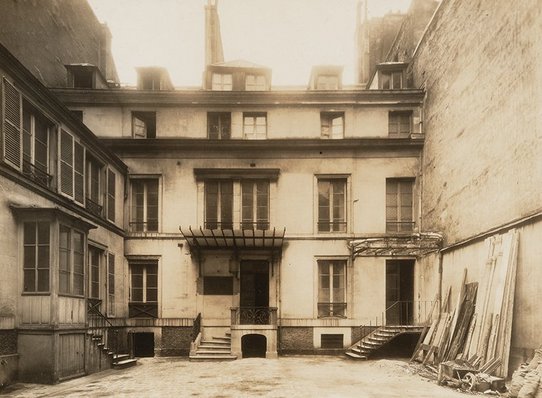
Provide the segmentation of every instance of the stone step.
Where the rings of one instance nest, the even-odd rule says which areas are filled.
[[[227,346],[231,345],[231,341],[227,341],[211,340],[204,340],[199,344],[205,344],[219,346]]]
[[[196,351],[196,355],[229,355],[231,351],[232,350],[213,350],[199,349],[199,347]]]
[[[113,363],[113,367],[117,369],[121,369],[126,368],[133,366],[135,366],[137,363],[137,359],[135,358],[127,358],[129,359],[124,359]]]
[[[225,342],[230,343],[231,341],[231,337],[218,336],[214,336],[212,337],[213,341],[218,342]]]
[[[222,352],[223,351],[230,351],[231,347],[229,346],[215,346],[203,344],[202,344],[197,347],[198,350],[210,350]]]
[[[128,354],[114,354],[113,356],[113,360],[115,361],[119,361],[130,358],[130,355]]]
[[[363,360],[367,360],[367,356],[361,355],[351,352],[346,352],[345,354],[349,357],[355,359]]]
[[[237,359],[237,357],[238,356],[222,354],[224,355],[195,355],[189,356],[189,361],[197,362],[214,361],[232,361]]]

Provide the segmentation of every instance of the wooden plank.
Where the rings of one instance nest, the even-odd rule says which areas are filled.
[[[488,348],[486,354],[486,362],[495,357],[497,342],[497,338],[499,329],[500,319],[500,315],[501,314],[497,313],[494,316],[493,321],[490,338],[489,337]]]
[[[462,359],[466,359],[468,356],[469,351],[473,336],[474,331],[476,324],[477,319],[477,315],[475,312],[472,317],[465,343],[461,357]]]
[[[473,315],[476,296],[478,285],[477,281],[466,285],[465,288],[464,299],[457,318],[456,329],[449,346],[449,349],[445,357],[446,360],[454,360],[460,351],[462,351],[465,341],[466,336],[468,332]]]
[[[461,311],[461,307],[464,300],[465,292],[465,288],[467,276],[467,268],[464,268],[462,282],[460,286],[460,290],[457,298],[456,305],[454,311],[454,315],[450,326],[450,330],[449,335],[444,347],[444,353],[442,353],[445,357],[450,348],[453,339],[456,333],[456,327],[459,316]]]

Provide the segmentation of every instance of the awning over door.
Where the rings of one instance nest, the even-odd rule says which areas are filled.
[[[435,233],[421,233],[405,236],[390,236],[363,238],[354,240],[348,243],[353,257],[386,256],[386,257],[401,256],[410,256],[421,257],[431,253],[436,252],[441,248],[442,242],[442,236]]]
[[[229,249],[234,250],[256,250],[281,251],[284,241],[285,229],[281,231],[274,228],[269,230],[243,230],[221,229],[214,229],[194,228],[188,227],[187,229],[179,228],[190,248],[198,251],[203,250]]]

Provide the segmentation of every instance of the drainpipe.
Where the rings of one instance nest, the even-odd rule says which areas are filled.
[[[438,288],[438,300],[439,318],[442,311],[442,291],[443,275],[442,277],[443,271],[443,257],[442,250],[438,250],[438,273],[439,277]]]

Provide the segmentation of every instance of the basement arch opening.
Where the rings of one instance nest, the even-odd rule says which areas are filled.
[[[266,358],[267,340],[266,336],[259,334],[248,334],[241,337],[242,358],[251,358],[255,357]]]

